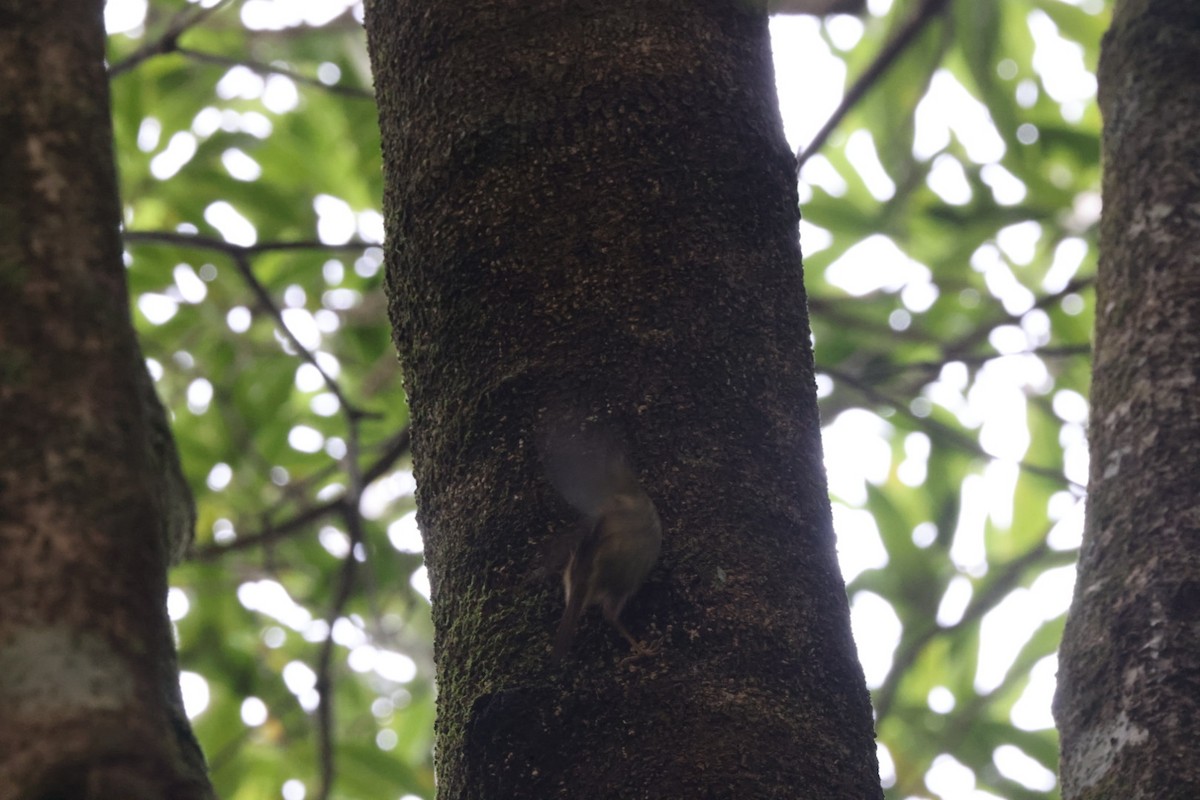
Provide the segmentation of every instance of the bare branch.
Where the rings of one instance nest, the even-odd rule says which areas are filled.
[[[981,324],[971,333],[960,338],[943,351],[948,360],[962,360],[963,355],[988,337],[993,329],[997,326],[1019,320],[1028,310],[1015,314],[1001,311],[996,317]],[[1030,310],[1037,309],[1045,309],[1069,295],[1077,293],[1091,287],[1095,280],[1094,275],[1071,280],[1064,288],[1038,298]]]
[[[233,552],[271,544],[283,540],[304,530],[312,524],[342,509],[348,502],[349,492],[332,499],[305,509],[283,522],[265,527],[257,533],[242,536],[227,544],[216,544],[194,549],[188,556],[188,561],[211,562]],[[362,474],[362,487],[368,486],[392,468],[397,461],[409,452],[411,444],[411,430],[407,425],[390,439],[382,453]]]
[[[877,719],[881,720],[891,711],[900,682],[906,677],[929,643],[938,637],[952,634],[973,623],[993,608],[1017,586],[1032,567],[1047,566],[1046,562],[1059,558],[1065,563],[1073,563],[1076,555],[1071,551],[1054,552],[1047,545],[1047,530],[1029,550],[1000,567],[999,571],[971,601],[958,621],[950,625],[942,626],[932,621],[917,634],[899,647],[895,654],[892,667],[883,684],[876,693],[874,704]]]
[[[909,47],[923,29],[945,9],[948,0],[926,0],[915,14],[893,37],[867,69],[847,91],[841,103],[808,145],[797,153],[796,175],[811,156],[820,149],[833,131],[849,112],[883,76],[903,51]]]
[[[326,618],[328,634],[319,651],[316,669],[316,686],[320,699],[317,711],[318,743],[321,783],[315,796],[317,800],[328,800],[336,774],[334,751],[334,723],[332,657],[334,642],[332,633],[334,624],[341,615],[353,590],[360,553],[365,561],[364,529],[360,506],[363,487],[363,477],[359,465],[359,418],[350,415],[346,459],[349,482],[345,497],[340,509],[350,540],[350,547],[340,572],[334,598]]]
[[[109,67],[108,72],[110,78],[126,73],[150,58],[179,50],[178,40],[186,31],[202,22],[217,11],[231,4],[234,0],[221,0],[209,8],[191,6],[182,10],[173,17],[162,34],[145,44],[125,59]]]
[[[219,250],[227,254],[263,309],[272,317],[283,334],[304,360],[316,369],[329,389],[337,398],[342,408],[352,420],[371,415],[350,402],[337,381],[325,371],[318,361],[315,354],[303,345],[285,322],[280,308],[264,285],[256,278],[249,261],[250,255],[269,251],[266,245],[244,247],[204,237],[191,237],[180,234],[158,234],[156,240],[145,236],[139,236],[139,232],[130,232],[125,238],[127,242],[150,241],[169,242],[166,236],[180,237],[169,243],[194,245]]]
[[[353,589],[358,562],[357,547],[352,534],[350,551],[344,559],[338,575],[333,601],[326,616],[327,632],[318,654],[316,668],[316,689],[320,697],[317,714],[318,752],[321,783],[315,795],[316,800],[328,800],[336,773],[333,749],[334,737],[332,656],[334,647],[333,626],[342,613]],[[347,518],[359,516],[357,509],[345,511]],[[344,504],[344,509],[349,509],[348,504]]]
[[[123,237],[126,243],[152,243],[218,251],[232,256],[239,255],[252,256],[264,253],[308,250],[338,252],[379,247],[378,243],[354,240],[341,244],[331,244],[315,240],[287,242],[265,242],[252,245],[238,245],[224,240],[198,234],[188,234],[169,231],[125,231]]]
[[[857,376],[834,368],[824,368],[823,371],[837,381],[842,381],[875,404],[889,406],[928,433],[934,441],[946,442],[982,458],[992,458],[975,439],[934,419],[914,413],[904,401],[892,398]],[[1017,466],[1027,473],[1047,478],[1059,483],[1065,483],[1081,495],[1086,488],[1067,479],[1062,470],[1018,461]]]
[[[198,63],[228,68],[241,66],[261,75],[280,75],[288,78],[297,83],[318,88],[334,94],[357,99],[374,100],[373,92],[357,87],[324,83],[319,80],[302,74],[291,69],[255,60],[235,58],[177,46],[173,50],[188,59]]]
[[[989,353],[969,355],[951,354],[938,359],[891,364],[880,370],[872,370],[870,375],[854,375],[862,381],[887,379],[906,373],[914,373],[935,374],[948,364],[958,362],[970,366],[978,366],[994,360],[1010,357],[1030,355],[1048,359],[1057,358],[1068,358],[1091,355],[1091,348],[1089,344],[1064,344],[1064,345],[1040,347],[1014,353]],[[822,368],[818,363],[818,370],[822,372]]]

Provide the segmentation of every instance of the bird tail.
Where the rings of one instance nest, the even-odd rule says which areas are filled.
[[[568,589],[567,596],[567,604],[556,632],[552,655],[552,659],[556,662],[563,658],[572,641],[584,608],[584,586],[577,586],[573,592]]]
[[[571,424],[563,420],[548,425],[539,433],[538,449],[549,481],[567,502],[586,517],[592,518],[600,514],[606,502],[616,493],[636,483],[626,458],[623,444],[615,431],[585,423]]]

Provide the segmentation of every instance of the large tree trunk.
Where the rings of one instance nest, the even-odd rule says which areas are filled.
[[[413,412],[420,515],[433,591],[439,697],[439,793],[443,798],[880,798],[869,701],[851,637],[826,496],[799,249],[794,168],[776,109],[766,18],[728,0],[496,1],[376,0],[367,16],[384,140],[391,310]],[[575,515],[553,489],[536,452],[547,414],[590,415],[617,438],[663,519],[662,558],[622,618],[636,638],[660,644],[657,654],[625,662],[629,647],[593,610],[559,666],[551,662],[550,644],[563,601],[555,580],[540,576],[546,544],[570,531]]]
[[[1062,644],[1056,714],[1062,736],[1063,798],[1200,798],[1200,763],[1194,752],[1200,736],[1200,415],[1200,71],[1200,7],[1192,0],[1118,1],[1100,64],[1100,101],[1104,119],[1104,217],[1102,222],[1092,396],[1091,469],[1086,528],[1075,598]]]
[[[210,796],[203,763],[182,708],[171,628],[165,609],[167,564],[188,538],[193,514],[165,419],[138,350],[131,324],[123,265],[104,57],[103,3],[98,0],[69,0],[37,4],[0,0],[0,367],[0,749],[0,798],[201,798]]]

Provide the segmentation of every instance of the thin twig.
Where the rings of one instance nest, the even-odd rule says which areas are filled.
[[[333,749],[334,735],[332,679],[333,626],[342,613],[352,591],[357,563],[357,558],[353,547],[343,560],[333,601],[326,617],[327,632],[318,654],[316,669],[316,689],[320,697],[317,712],[318,752],[321,779],[321,784],[315,795],[316,800],[327,800],[331,791],[336,770]]]
[[[994,458],[975,439],[930,417],[923,417],[913,412],[906,403],[890,397],[872,385],[852,374],[828,367],[822,370],[836,381],[840,380],[874,403],[889,406],[895,409],[897,413],[911,420],[915,425],[931,434],[935,441],[946,441],[977,456],[984,458]],[[1017,466],[1025,472],[1047,478],[1060,483],[1065,483],[1080,494],[1085,491],[1085,487],[1067,479],[1062,470],[1033,464],[1023,461],[1016,461]]]
[[[1030,549],[1001,567],[994,579],[970,602],[959,620],[951,625],[943,626],[933,622],[899,648],[894,657],[892,667],[884,683],[876,692],[875,707],[877,720],[881,720],[891,711],[899,685],[930,642],[939,636],[949,635],[971,624],[996,606],[1020,581],[1028,569],[1050,556],[1055,555],[1046,542],[1047,530]],[[1072,554],[1063,552],[1061,558],[1075,560]]]
[[[367,416],[368,412],[357,408],[344,393],[339,383],[321,366],[314,353],[304,346],[287,325],[283,317],[282,311],[266,288],[256,277],[246,256],[235,253],[232,258],[233,263],[261,305],[274,320],[284,335],[301,356],[306,361],[317,370],[329,390],[336,396],[344,412],[354,420]]]
[[[899,363],[877,370],[873,370],[869,378],[874,379],[887,379],[909,372],[936,373],[950,363],[958,362],[970,366],[978,366],[992,361],[1010,357],[1023,356],[1036,356],[1040,358],[1067,358],[1090,355],[1091,347],[1087,344],[1067,344],[1063,345],[1035,348],[1013,353],[989,353],[970,355],[948,355],[941,359]],[[868,376],[857,376],[866,381]]]
[[[315,522],[341,510],[349,501],[349,493],[345,492],[333,499],[302,510],[292,517],[280,523],[265,527],[257,533],[241,536],[227,544],[214,544],[192,550],[187,560],[202,562],[211,562],[233,552],[271,544],[299,533]],[[411,429],[407,426],[392,437],[379,457],[362,473],[362,484],[364,488],[386,473],[399,459],[409,452],[411,441]]]
[[[796,170],[797,176],[808,159],[822,147],[832,132],[850,111],[870,90],[894,63],[897,58],[915,39],[928,23],[942,12],[949,0],[926,0],[915,14],[892,38],[867,69],[846,92],[841,103],[808,145],[796,154]]]
[[[1030,309],[1015,314],[1004,311],[980,325],[971,333],[958,339],[949,347],[944,350],[944,355],[950,360],[961,360],[961,354],[966,353],[989,336],[994,327],[1019,320],[1030,311],[1036,309],[1044,309],[1072,294],[1082,291],[1094,283],[1094,275],[1073,279],[1062,289],[1038,298]]]
[[[280,308],[264,285],[258,280],[250,264],[250,255],[268,251],[261,248],[268,246],[239,246],[213,239],[204,240],[208,237],[194,237],[177,234],[157,234],[154,239],[136,232],[130,232],[125,237],[126,241],[139,242],[154,241],[185,245],[193,245],[219,250],[227,254],[263,309],[271,316],[283,334],[303,359],[316,369],[329,389],[337,398],[343,410],[353,418],[367,417],[369,413],[359,408],[347,398],[339,383],[321,366],[315,354],[302,344],[285,322]],[[172,240],[166,237],[182,237]],[[295,243],[275,243],[279,245]]]
[[[169,231],[124,231],[123,238],[128,243],[153,243],[213,250],[231,255],[240,254],[251,256],[272,252],[286,252],[308,250],[338,252],[379,247],[378,243],[355,240],[339,244],[332,244],[315,240],[306,240],[286,242],[272,241],[247,245],[238,245],[218,238],[196,234],[181,233]]]
[[[337,398],[348,421],[348,438],[355,442],[355,470],[357,470],[358,422],[374,415],[359,409],[348,400],[338,383],[320,366],[314,354],[302,345],[284,322],[281,311],[267,290],[254,274],[249,263],[250,257],[269,252],[285,252],[311,249],[344,250],[371,247],[371,243],[357,242],[335,245],[318,242],[268,242],[252,245],[239,245],[211,237],[162,231],[127,231],[124,236],[126,243],[145,243],[205,249],[223,253],[229,257],[254,294],[301,356],[318,370],[326,385]],[[352,500],[356,506],[365,482],[373,482],[407,451],[412,438],[407,427],[395,436],[382,456],[359,479],[357,494],[349,490],[333,500],[303,510],[284,523],[266,528],[256,535],[242,537],[227,545],[211,546],[193,551],[189,556],[195,561],[210,561],[230,552],[274,542],[293,534],[331,513],[344,510]]]
[[[248,59],[242,59],[176,46],[174,51],[194,62],[228,68],[241,66],[261,75],[280,75],[300,84],[311,86],[339,95],[359,99],[374,100],[374,94],[370,91],[357,87],[334,84],[328,84],[290,69],[259,61]]]
[[[179,50],[178,40],[186,31],[202,22],[217,11],[230,4],[233,0],[221,0],[209,8],[193,6],[184,9],[173,17],[162,34],[155,39],[145,44],[125,59],[109,67],[108,73],[110,77],[115,77],[131,70],[143,62],[153,57]]]
[[[180,246],[194,246],[219,251],[228,256],[260,304],[272,317],[283,334],[301,356],[319,372],[328,388],[337,398],[347,421],[347,452],[344,460],[348,475],[348,487],[341,497],[300,513],[289,522],[290,530],[298,530],[328,513],[338,511],[342,516],[350,537],[350,547],[338,575],[332,603],[326,616],[327,635],[318,653],[316,667],[316,688],[320,698],[317,715],[318,755],[321,783],[316,795],[317,800],[328,800],[336,775],[334,748],[333,665],[333,629],[353,591],[360,550],[363,554],[364,527],[360,509],[362,494],[368,475],[372,481],[385,469],[378,460],[365,475],[360,466],[360,424],[368,415],[349,400],[338,382],[323,369],[313,352],[304,346],[285,323],[282,311],[265,286],[254,273],[250,261],[252,256],[263,252],[300,249],[300,243],[272,243],[254,246],[241,246],[206,237],[158,232],[131,232],[126,235],[126,242],[150,242]],[[393,446],[384,457],[394,454],[394,459],[407,449],[410,437],[407,428],[397,436]],[[285,525],[265,530],[258,542],[284,535],[281,531]],[[230,545],[218,549],[222,554],[234,548]],[[245,539],[234,543],[248,547]]]
[[[340,507],[350,540],[350,546],[340,571],[334,599],[326,618],[327,634],[319,652],[316,671],[316,687],[320,698],[317,713],[318,743],[321,783],[315,796],[317,800],[328,800],[336,774],[334,750],[334,719],[332,657],[334,644],[333,627],[342,614],[353,589],[360,548],[365,559],[364,531],[360,506],[363,487],[363,476],[359,467],[359,418],[348,414],[348,429],[346,461],[349,478],[345,501]]]
[[[901,340],[936,345],[942,342],[940,338],[915,325],[898,331],[879,318],[862,316],[846,311],[853,298],[814,297],[809,295],[807,299],[808,309],[813,320],[839,327],[867,333],[872,333],[887,341]]]

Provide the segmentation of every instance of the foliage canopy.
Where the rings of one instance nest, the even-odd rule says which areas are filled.
[[[852,78],[864,73],[919,6],[932,10],[903,51],[807,162],[801,174],[802,232],[833,497],[861,653],[873,688],[888,796],[1052,797],[1057,745],[1047,707],[1081,521],[1091,308],[1099,198],[1099,114],[1085,91],[1108,15],[1105,3],[1034,0],[958,2],[870,3],[874,16],[779,24],[778,47],[826,48]],[[193,558],[173,572],[172,612],[177,621],[186,695],[204,708],[193,719],[222,797],[249,798],[313,795],[332,761],[339,797],[433,797],[431,630],[407,468],[407,411],[384,310],[378,131],[358,5],[220,1],[209,9],[176,0],[154,0],[145,8],[110,2],[112,97],[135,321],[173,424],[200,516]],[[313,714],[319,684],[332,686],[333,717]],[[812,76],[778,75],[785,101]]]

